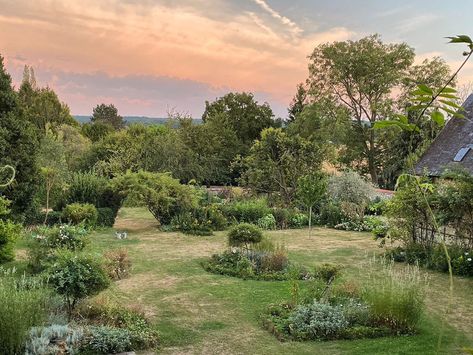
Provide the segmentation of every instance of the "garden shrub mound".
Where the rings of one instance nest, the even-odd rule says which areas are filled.
[[[371,275],[362,287],[355,287],[349,282],[333,282],[337,274],[325,272],[325,286],[313,288],[312,292],[301,300],[295,297],[289,302],[269,306],[261,316],[262,325],[281,341],[290,340],[298,341],[371,338],[386,336],[407,335],[416,333],[418,323],[423,313],[424,299],[424,281],[420,278],[418,268],[409,268],[404,271],[394,271],[391,263],[382,263],[380,271],[371,271]]]
[[[228,242],[230,249],[220,254],[214,254],[210,259],[203,262],[202,264],[205,270],[213,273],[243,278],[243,279],[274,280],[305,279],[311,278],[313,275],[304,268],[296,265],[289,262],[286,249],[282,246],[273,244],[269,239],[265,238],[261,230],[255,225],[246,223],[242,223],[231,228],[228,234]]]
[[[205,270],[212,273],[248,279],[262,280],[271,281],[271,280],[280,281],[294,279],[304,280],[313,277],[313,274],[301,266],[289,263],[285,250],[269,251],[253,251],[243,252],[236,249],[232,249],[219,254],[214,254],[210,259],[203,262],[202,265]]]
[[[449,271],[448,260],[442,245],[427,246],[417,243],[410,242],[404,246],[400,246],[386,250],[386,256],[397,262],[406,262],[410,264],[418,264],[424,267],[437,271],[448,273]],[[447,246],[449,256],[451,261],[452,273],[455,275],[473,277],[473,249],[456,245]]]

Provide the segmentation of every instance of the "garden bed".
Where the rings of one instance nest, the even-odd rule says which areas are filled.
[[[202,265],[205,270],[211,273],[247,279],[271,281],[282,281],[294,279],[299,280],[306,280],[314,278],[314,273],[299,265],[289,263],[284,253],[268,253],[251,251],[247,253],[232,249],[219,254],[215,254],[209,259],[202,262]]]

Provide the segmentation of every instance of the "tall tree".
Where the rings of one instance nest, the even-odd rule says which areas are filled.
[[[363,148],[363,157],[367,162],[367,168],[373,182],[378,183],[379,166],[376,160],[382,145],[377,139],[376,133],[372,126],[375,122],[388,118],[392,114],[393,108],[393,92],[400,84],[414,60],[414,50],[404,43],[396,44],[384,44],[378,35],[372,35],[356,41],[348,41],[323,44],[315,48],[310,58],[309,71],[309,93],[314,101],[321,97],[330,99],[336,103],[348,109],[354,121],[354,136]]]
[[[254,98],[253,94],[244,92],[242,93],[229,93],[222,97],[212,102],[206,102],[206,107],[202,117],[205,123],[215,120],[222,120],[222,116],[226,118],[224,124],[230,126],[235,132],[238,138],[244,145],[248,147],[252,144],[254,140],[258,139],[262,130],[266,128],[275,126],[274,115],[268,103],[259,104]]]
[[[101,104],[96,106],[93,110],[93,114],[91,120],[94,123],[99,122],[107,124],[111,126],[116,130],[122,129],[125,124],[123,117],[118,114],[118,109],[112,104],[107,105],[105,104]]]
[[[61,143],[49,130],[40,142],[40,148],[38,154],[38,164],[43,182],[43,187],[40,191],[41,194],[45,203],[44,206],[46,210],[44,221],[45,225],[50,211],[50,207],[55,201],[54,200],[62,191],[67,175],[67,166],[64,146]]]
[[[304,108],[307,103],[306,101],[307,99],[307,90],[302,82],[298,84],[296,93],[288,109],[288,120],[289,122],[293,122],[296,118],[302,112]]]
[[[10,186],[1,191],[8,199],[12,201],[11,209],[14,216],[18,217],[34,208],[33,200],[38,186],[38,181],[39,175],[35,159],[38,143],[38,135],[36,129],[25,119],[23,111],[21,107],[18,103],[17,95],[12,87],[10,75],[5,70],[3,62],[3,57],[0,56],[0,166],[6,165],[10,165],[14,167],[16,171],[15,180]]]
[[[242,184],[249,186],[260,192],[270,193],[277,192],[281,197],[284,204],[289,206],[293,201],[295,196],[298,179],[303,175],[320,169],[322,160],[324,159],[324,147],[297,135],[289,135],[280,128],[268,128],[263,131],[261,135],[261,139],[256,141],[250,150],[249,155],[242,159],[240,163],[244,169],[241,178]]]
[[[317,171],[303,176],[299,178],[297,185],[297,195],[298,199],[309,211],[309,237],[311,233],[312,221],[312,215],[314,207],[319,207],[326,196],[328,183],[328,179],[326,175],[321,172]]]
[[[18,95],[20,104],[24,112],[25,117],[41,131],[45,134],[48,129],[55,131],[60,126],[64,124],[78,126],[77,121],[71,116],[69,108],[65,103],[61,102],[56,93],[50,87],[38,88],[33,68],[25,66],[23,78]]]

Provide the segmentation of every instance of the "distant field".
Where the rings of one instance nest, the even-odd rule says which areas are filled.
[[[168,118],[157,117],[135,116],[123,116],[123,117],[126,122],[126,124],[141,123],[148,125],[159,125],[164,124],[168,122]],[[86,123],[90,121],[91,116],[78,115],[74,115],[76,116],[72,116],[79,122],[82,123]],[[195,124],[200,124],[202,123],[202,119],[194,119]]]

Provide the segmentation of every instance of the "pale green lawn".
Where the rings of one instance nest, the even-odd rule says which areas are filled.
[[[199,261],[225,248],[226,243],[225,232],[220,232],[210,237],[198,237],[159,231],[153,218],[145,209],[128,209],[121,210],[116,229],[129,231],[129,239],[124,241],[116,240],[112,230],[97,232],[92,237],[92,249],[99,251],[125,246],[129,251],[133,264],[133,269],[130,277],[117,283],[106,293],[128,304],[140,304],[156,322],[162,341],[160,352],[164,354],[429,354],[437,353],[458,354],[464,346],[472,346],[473,332],[473,280],[455,278],[455,292],[454,305],[449,315],[445,315],[448,291],[448,279],[445,274],[429,273],[431,278],[427,296],[427,311],[418,336],[348,341],[316,342],[299,343],[295,342],[280,343],[259,325],[258,314],[269,304],[290,298],[290,282],[246,281],[234,278],[209,274],[201,268]],[[336,262],[345,266],[345,278],[362,278],[370,255],[381,252],[369,233],[352,233],[317,227],[309,238],[307,230],[290,230],[267,232],[271,239],[286,244],[291,259],[309,267],[322,262]]]

